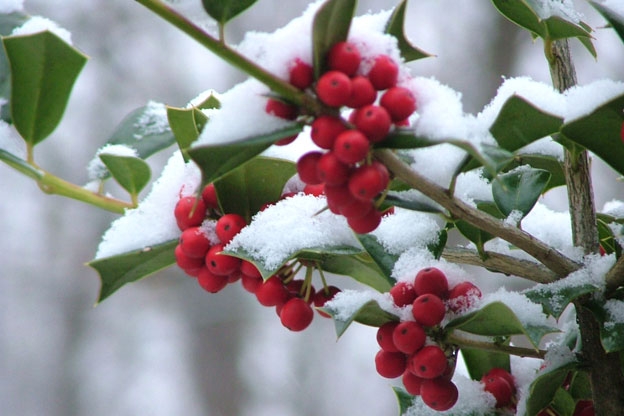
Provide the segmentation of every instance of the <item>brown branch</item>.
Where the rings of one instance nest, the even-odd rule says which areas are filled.
[[[551,283],[557,280],[557,275],[547,268],[536,262],[517,258],[503,254],[487,251],[486,250],[484,259],[474,250],[459,248],[447,248],[442,252],[442,257],[449,262],[477,266],[482,267],[497,272],[520,277],[539,283]]]
[[[561,278],[579,269],[580,265],[531,235],[488,214],[473,207],[449,194],[448,190],[436,184],[412,169],[394,154],[390,149],[376,150],[375,155],[394,175],[442,206],[455,218],[459,218],[484,231],[501,238],[532,256]]]

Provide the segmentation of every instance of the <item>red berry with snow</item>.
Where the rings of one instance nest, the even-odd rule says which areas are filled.
[[[247,224],[245,218],[238,214],[232,213],[224,215],[217,221],[215,231],[217,235],[221,242],[225,245],[229,243],[235,235],[239,233]]]
[[[452,381],[439,378],[435,379],[425,380],[422,383],[420,389],[420,395],[424,403],[431,408],[437,411],[445,411],[450,409],[456,404],[459,395],[457,387]]]
[[[288,290],[284,285],[281,279],[277,276],[271,276],[270,278],[263,282],[261,286],[257,288],[255,293],[258,300],[263,306],[274,306],[285,303],[290,298],[290,294]]]
[[[408,118],[416,109],[416,99],[410,90],[402,87],[392,87],[383,94],[380,100],[380,105],[387,110],[393,122],[400,122]]]
[[[202,231],[200,227],[190,227],[183,231],[180,237],[179,242],[180,247],[186,256],[203,259],[211,246],[211,243],[206,234]]]
[[[448,302],[449,309],[456,313],[467,309],[472,306],[475,300],[481,297],[482,294],[478,287],[472,283],[465,281],[467,282],[462,282],[453,287],[449,292],[447,304]]]
[[[504,407],[511,403],[513,392],[512,388],[505,378],[499,376],[491,375],[485,375],[481,380],[484,386],[484,390],[492,394],[496,400],[496,407],[499,408]]]
[[[367,105],[354,111],[353,119],[353,123],[371,142],[376,143],[384,140],[389,133],[392,122],[389,113],[383,107],[375,105]]]
[[[319,184],[323,182],[318,174],[318,163],[323,153],[316,151],[311,151],[301,156],[298,160],[296,165],[298,174],[300,178],[304,183],[309,184]]]
[[[298,114],[298,108],[283,101],[273,98],[269,98],[265,106],[265,111],[269,114],[283,119],[292,120],[296,119]]]
[[[224,247],[224,244],[216,244],[210,248],[206,255],[205,260],[206,265],[211,272],[215,274],[227,276],[240,269],[241,259],[221,253]]]
[[[354,76],[359,67],[361,60],[361,56],[357,47],[353,44],[349,42],[337,42],[330,50],[328,54],[327,61],[328,67],[332,70],[339,71],[349,76]]]
[[[381,222],[382,216],[380,212],[376,209],[373,209],[365,215],[357,218],[353,217],[347,217],[347,222],[350,228],[355,232],[359,234],[365,234],[374,231],[378,227]]]
[[[409,357],[408,362],[408,368],[412,373],[421,378],[430,379],[436,378],[444,374],[448,367],[446,356],[443,350],[436,345],[429,345],[424,347]]]
[[[351,170],[349,166],[339,160],[333,152],[327,152],[320,157],[317,164],[317,174],[321,181],[329,185],[339,185],[345,183],[349,178]]]
[[[417,295],[428,294],[433,294],[442,299],[447,299],[449,290],[447,276],[440,270],[434,267],[430,267],[420,270],[417,274],[414,281],[414,287]]]
[[[296,297],[287,301],[281,308],[279,314],[282,325],[292,331],[302,331],[310,325],[313,319],[314,313],[310,305],[303,299]]]
[[[202,199],[204,203],[207,208],[215,209],[219,208],[217,195],[215,186],[212,182],[204,187],[202,194]]]
[[[431,327],[440,324],[444,318],[446,311],[445,304],[438,296],[431,294],[425,294],[417,297],[413,303],[412,313],[417,322],[427,327]]]
[[[402,375],[406,368],[406,355],[400,352],[388,352],[382,349],[375,355],[375,364],[377,372],[383,377],[388,378],[395,378]]]
[[[412,283],[406,282],[399,282],[395,284],[389,292],[392,298],[395,305],[401,307],[409,305],[413,303],[416,298],[416,294]]]
[[[339,107],[347,104],[352,92],[352,87],[350,78],[342,72],[338,71],[328,71],[320,77],[316,85],[316,92],[320,100],[325,104],[331,107]]]
[[[398,350],[406,354],[411,354],[419,350],[424,346],[426,339],[426,334],[421,325],[413,321],[404,321],[397,325],[393,332],[393,342]]]
[[[347,130],[338,135],[333,146],[333,152],[340,161],[347,164],[354,164],[364,159],[367,155],[369,151],[370,145],[369,141],[366,136],[357,130]]]
[[[380,193],[385,190],[389,183],[389,177],[387,174],[387,170],[384,165],[374,163],[370,165],[363,165],[355,169],[349,178],[348,186],[351,193],[354,197],[363,200],[371,200]]]
[[[373,104],[376,100],[377,96],[377,92],[368,78],[363,76],[357,76],[351,79],[352,85],[352,90],[351,95],[346,105],[351,108],[357,109],[367,105]]]
[[[201,198],[197,198],[193,196],[189,196],[183,197],[176,203],[174,210],[174,214],[178,228],[182,231],[188,228],[201,225],[206,215],[206,206]]]
[[[325,304],[331,300],[341,291],[338,287],[330,285],[320,290],[314,294],[313,301],[314,306],[318,308],[322,308]],[[331,316],[322,310],[317,310],[321,316],[329,318]]]
[[[368,77],[376,90],[383,90],[388,89],[396,85],[398,78],[399,67],[388,55],[381,55],[376,57],[368,75]]]
[[[318,117],[312,122],[310,134],[313,142],[322,149],[332,149],[335,141],[339,134],[347,130],[347,128],[341,119],[337,117],[327,115],[323,115]]]
[[[304,62],[297,57],[290,68],[289,75],[289,82],[294,86],[299,89],[304,90],[312,85],[314,79],[313,76],[313,69],[311,65]]]
[[[512,374],[506,370],[502,368],[498,367],[494,367],[488,371],[485,375],[485,376],[489,376],[502,377],[508,382],[512,389],[512,393],[515,393],[516,390],[515,385],[515,380]]]
[[[229,277],[220,275],[213,274],[207,267],[203,267],[200,271],[197,277],[199,285],[205,290],[211,293],[216,293],[222,290],[229,282]]]
[[[399,352],[399,350],[394,343],[393,337],[393,333],[395,329],[399,324],[399,322],[392,321],[384,324],[379,327],[377,331],[376,338],[378,343],[382,350],[389,352]]]
[[[409,371],[405,371],[402,376],[402,382],[405,388],[408,393],[415,396],[420,395],[421,384],[426,380],[413,374]]]

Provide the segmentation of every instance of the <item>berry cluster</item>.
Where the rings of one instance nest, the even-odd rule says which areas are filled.
[[[393,301],[397,307],[411,307],[413,320],[387,322],[378,329],[377,340],[381,349],[375,357],[376,369],[381,376],[388,378],[402,377],[403,384],[408,393],[421,396],[423,402],[434,410],[443,411],[451,408],[457,401],[459,391],[451,379],[454,372],[455,352],[453,348],[438,342],[440,325],[449,311],[456,313],[470,306],[474,299],[481,296],[480,290],[471,282],[463,282],[450,289],[446,275],[438,268],[426,268],[419,271],[412,282],[399,282],[389,291]]]
[[[329,209],[334,213],[345,216],[350,227],[357,233],[367,233],[377,228],[382,218],[376,198],[387,189],[390,179],[390,174],[384,165],[372,159],[371,148],[375,144],[383,141],[394,127],[408,125],[408,119],[416,109],[416,99],[410,90],[397,85],[399,70],[398,64],[386,55],[377,56],[373,61],[364,63],[358,48],[351,42],[339,42],[332,47],[327,57],[327,69],[314,84],[312,67],[299,60],[295,61],[289,72],[289,82],[300,89],[311,89],[327,111],[310,118],[312,141],[321,149],[306,153],[297,161],[297,171],[302,181],[309,185],[319,185],[323,187]],[[298,108],[273,98],[267,101],[266,112],[287,119],[296,119],[300,113]],[[352,110],[345,120],[340,113],[345,108]],[[289,144],[296,137],[289,137],[276,144]],[[367,73],[363,75],[364,67],[370,67]]]
[[[313,318],[314,312],[312,306],[321,307],[340,291],[337,287],[326,285],[323,279],[323,289],[316,292],[311,283],[311,267],[304,280],[296,279],[298,260],[286,265],[265,281],[257,268],[253,263],[222,253],[224,248],[247,224],[243,217],[234,213],[220,214],[214,184],[209,184],[203,189],[201,197],[193,196],[180,197],[175,207],[174,213],[178,227],[182,232],[175,253],[177,265],[187,274],[196,278],[200,286],[207,291],[213,293],[221,291],[227,284],[240,280],[244,289],[254,294],[261,305],[276,307],[277,313],[283,325],[293,331],[300,331],[308,327]],[[214,229],[217,241],[206,228],[204,222],[206,218],[212,219],[217,218]],[[306,189],[305,193],[314,193],[316,189]],[[329,316],[323,312],[319,311],[322,316]],[[291,196],[285,193],[282,198]]]

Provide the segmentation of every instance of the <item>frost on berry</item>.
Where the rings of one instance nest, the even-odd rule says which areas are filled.
[[[392,298],[395,305],[399,307],[407,306],[412,304],[416,298],[416,295],[412,284],[408,282],[399,282],[395,284],[389,292]]]
[[[451,311],[458,313],[471,307],[477,299],[481,298],[482,294],[478,287],[470,282],[462,282],[453,287],[449,292],[447,303]]]

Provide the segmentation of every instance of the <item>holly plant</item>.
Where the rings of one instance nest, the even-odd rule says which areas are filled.
[[[249,78],[226,92],[206,91],[181,108],[151,102],[125,117],[89,165],[89,186],[74,185],[45,170],[35,158],[35,146],[50,136],[62,118],[73,84],[88,59],[53,28],[26,30],[30,17],[22,11],[1,15],[0,89],[3,127],[26,143],[23,156],[0,147],[0,160],[37,182],[44,192],[66,196],[121,215],[106,232],[90,265],[101,277],[100,303],[126,285],[169,267],[179,267],[211,295],[234,283],[253,295],[262,306],[274,308],[285,330],[304,331],[314,318],[332,320],[339,338],[354,323],[376,327],[379,351],[373,358],[379,376],[393,380],[401,414],[569,416],[624,414],[624,202],[615,199],[599,210],[594,203],[588,157],[600,158],[619,175],[624,174],[624,83],[605,79],[581,86],[577,84],[568,44],[577,41],[596,58],[592,28],[579,19],[569,1],[491,0],[492,7],[544,47],[544,64],[551,70],[552,86],[523,77],[506,79],[489,105],[476,115],[463,113],[459,94],[434,79],[418,76],[419,60],[432,57],[405,36],[407,0],[389,11],[355,17],[356,0],[329,0],[313,3],[303,15],[272,34],[250,34],[235,48],[224,40],[226,23],[253,5],[255,0],[201,0],[206,13],[217,22],[218,34],[209,33],[160,0],[137,0],[146,10],[172,24]],[[476,266],[493,279],[500,273],[531,283],[528,289],[485,291],[464,266]],[[624,10],[612,2],[589,2],[604,18],[606,26],[624,40]],[[168,162],[144,199],[138,196],[150,182],[151,171],[144,159],[162,150],[172,152]],[[570,211],[556,214],[541,201],[542,194],[565,186]],[[111,196],[106,187],[111,178],[129,194],[125,199]],[[345,278],[357,281],[359,289],[341,290]]]

